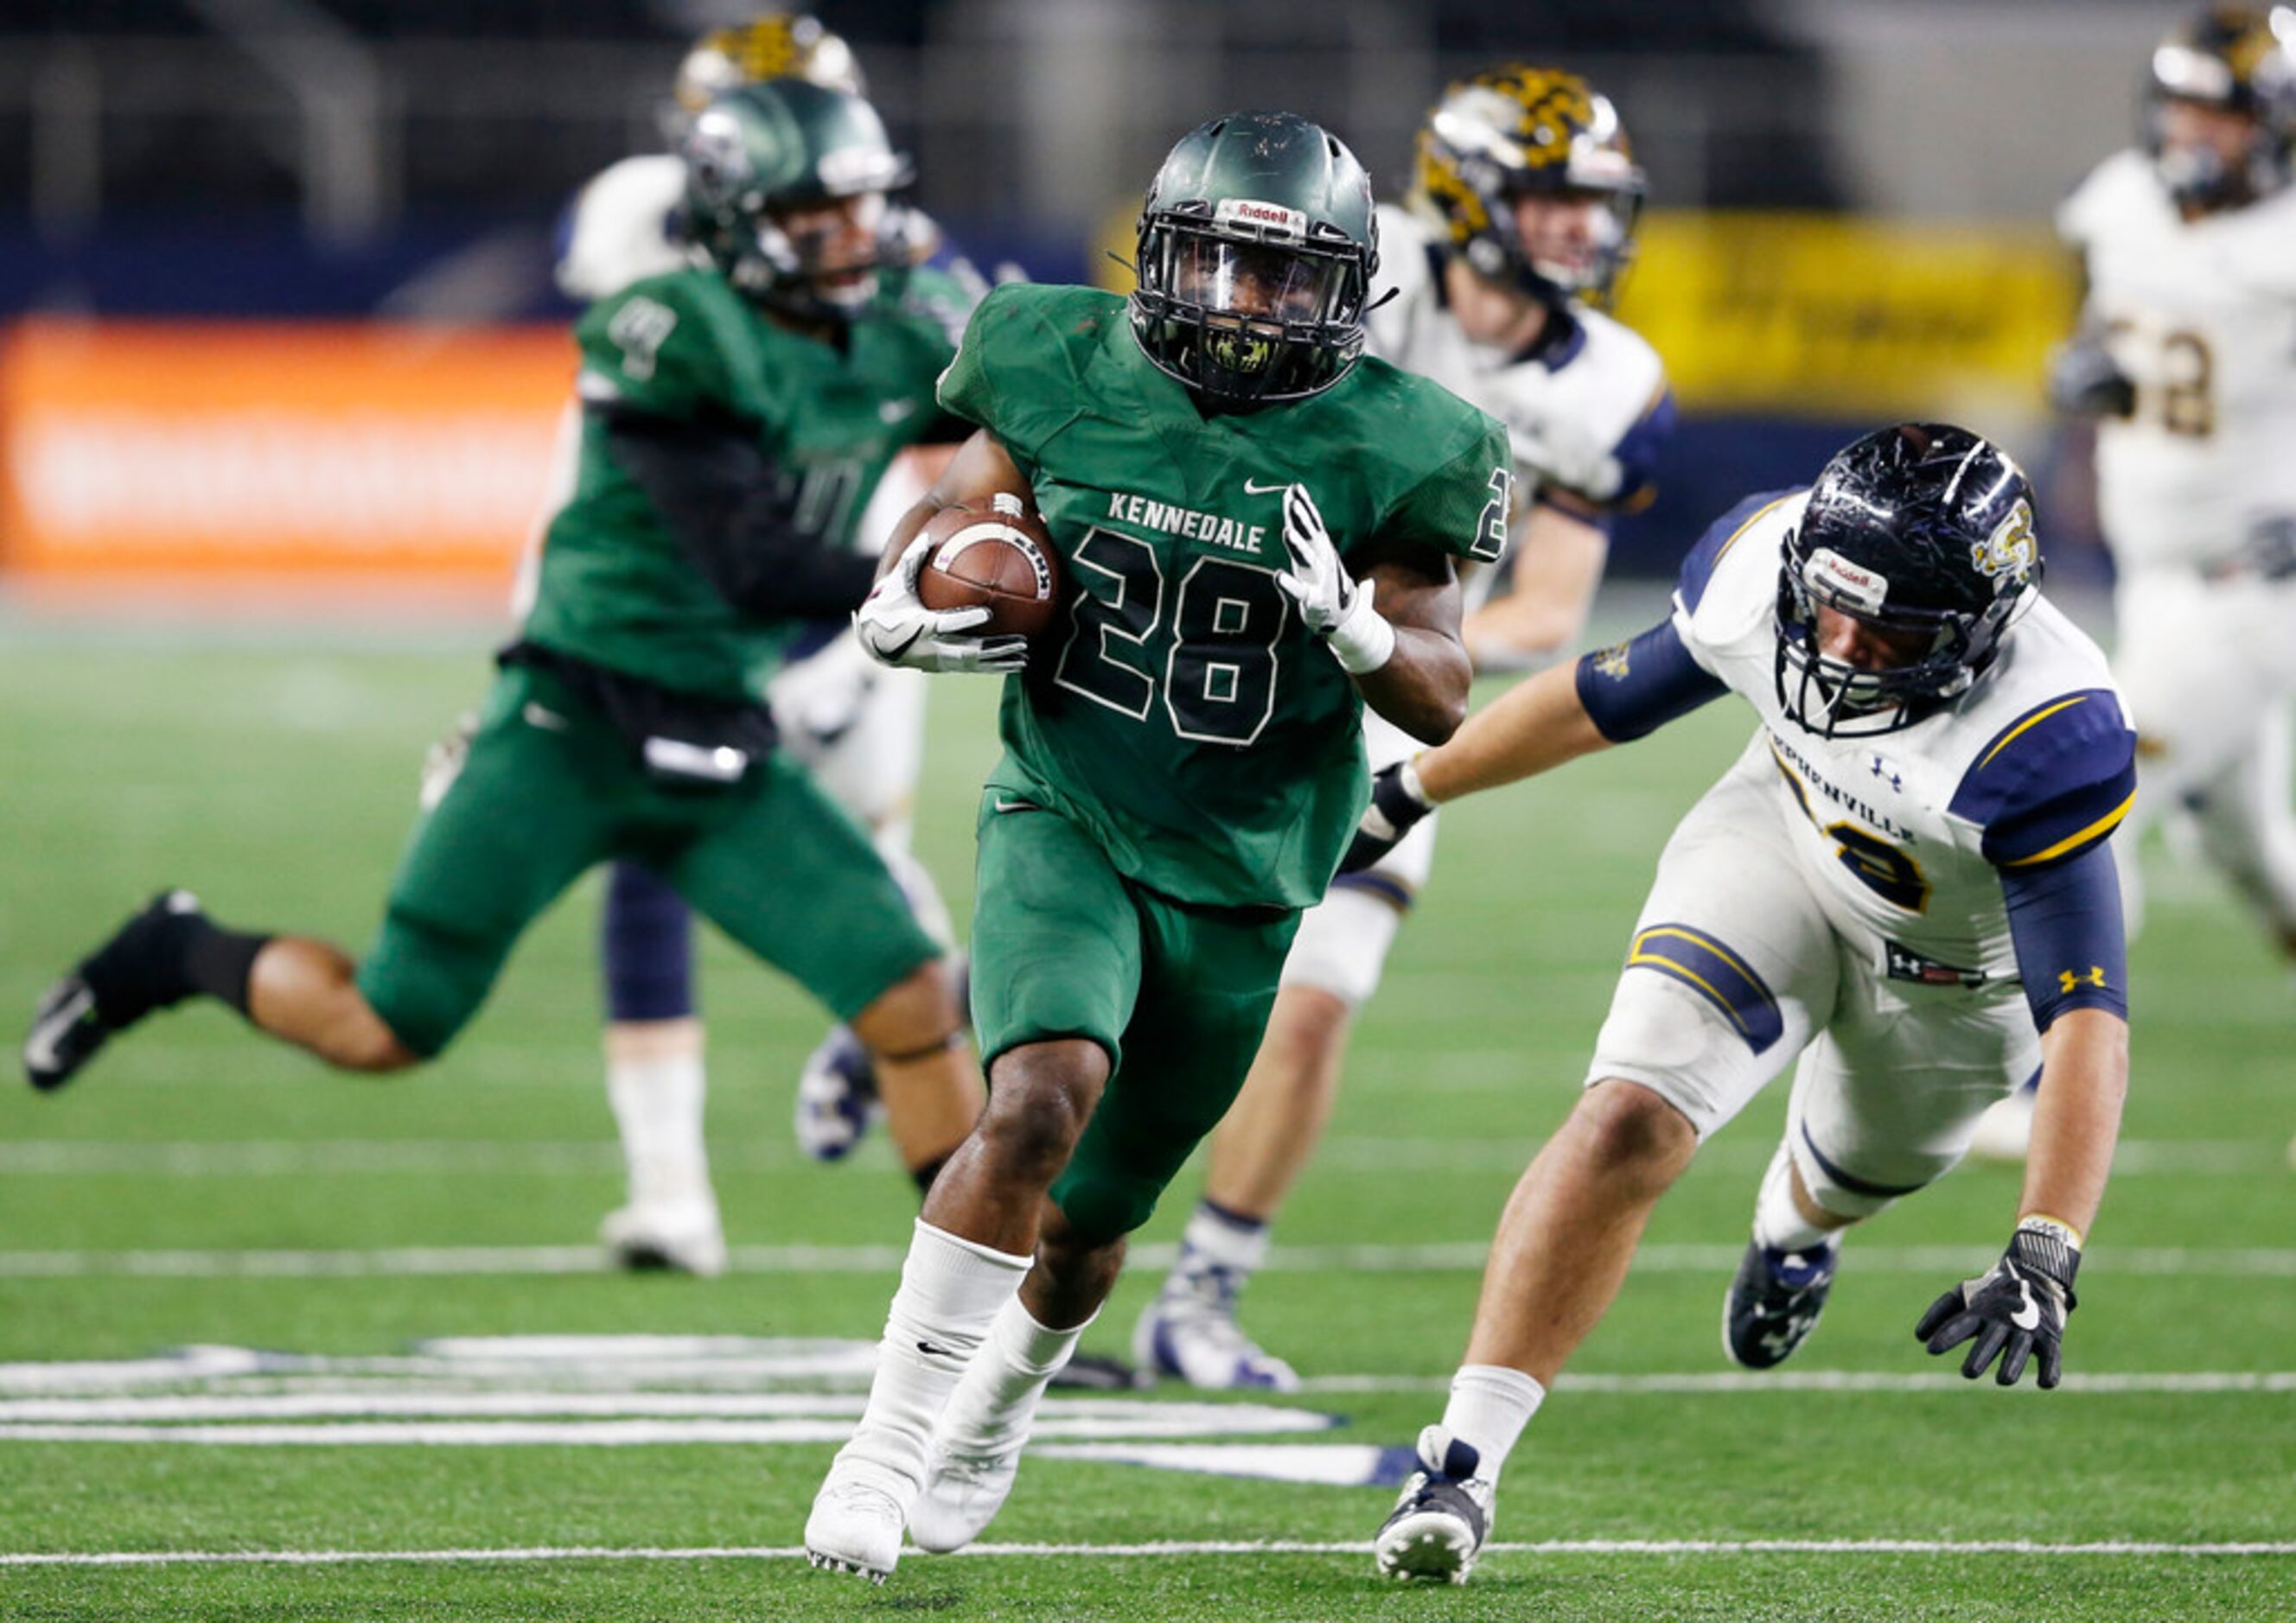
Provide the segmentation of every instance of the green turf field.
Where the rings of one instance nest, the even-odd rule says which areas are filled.
[[[808,1496],[857,1403],[856,1343],[875,1336],[914,1201],[879,1143],[841,1168],[806,1163],[789,1140],[790,1084],[822,1022],[795,995],[713,940],[703,976],[712,1037],[711,1141],[737,1271],[717,1283],[606,1275],[590,1242],[619,1184],[597,1061],[594,881],[543,922],[468,1038],[431,1071],[391,1083],[337,1079],[208,1008],[154,1020],[59,1097],[0,1096],[0,1617],[1010,1618],[2272,1617],[2296,1613],[2296,1077],[2289,980],[2210,881],[2152,850],[2152,923],[2136,952],[2136,1072],[2123,1162],[2086,1266],[2061,1391],[1965,1387],[1910,1335],[1930,1298],[1996,1254],[2014,1213],[2015,1174],[1972,1166],[1853,1239],[1824,1327],[1784,1372],[1740,1379],[1718,1348],[1718,1306],[1784,1106],[1782,1087],[1717,1139],[1662,1208],[1627,1292],[1515,1454],[1500,1497],[1499,1547],[1460,1591],[1384,1588],[1365,1552],[1393,1490],[1193,1473],[1103,1458],[1034,1457],[983,1553],[909,1560],[882,1591],[792,1559]],[[1178,1408],[1185,1395],[1048,1408],[1047,1447],[1136,1449],[1199,1441],[1249,1463],[1345,1461],[1433,1420],[1467,1328],[1481,1250],[1512,1179],[1571,1100],[1651,862],[1668,828],[1744,738],[1743,712],[1719,706],[1657,740],[1452,813],[1437,875],[1362,1030],[1331,1142],[1284,1221],[1248,1319],[1312,1380],[1300,1398]],[[193,886],[226,922],[365,939],[408,819],[421,750],[480,689],[478,652],[192,646],[15,627],[0,642],[0,989],[10,1047],[40,988],[156,887]],[[919,844],[963,913],[973,788],[991,753],[988,683],[939,681]],[[1119,1352],[1157,1271],[1128,1279],[1086,1347]],[[1164,1256],[1196,1187],[1188,1174],[1141,1243]],[[177,1556],[105,1565],[27,1556]]]

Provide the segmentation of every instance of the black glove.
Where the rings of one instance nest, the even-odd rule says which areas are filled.
[[[2059,412],[2070,416],[2128,418],[2136,411],[2136,385],[2120,368],[2097,332],[2080,332],[2053,350],[2049,358],[2048,394],[2051,406]]]
[[[1423,795],[1410,761],[1391,764],[1373,775],[1371,799],[1340,865],[1340,873],[1357,873],[1373,866],[1390,853],[1414,824],[1436,808]]]
[[[1975,1339],[1961,1367],[1965,1379],[1976,1380],[1998,1354],[1997,1385],[2015,1385],[2033,1352],[2039,1355],[2038,1385],[2045,1389],[2057,1387],[2061,1375],[2062,1341],[2067,1316],[2078,1302],[2072,1286],[2080,1254],[2069,1228],[2052,1220],[2030,1218],[2021,1224],[2002,1259],[1982,1276],[1964,1282],[1939,1297],[1923,1315],[1914,1332],[1933,1356]]]

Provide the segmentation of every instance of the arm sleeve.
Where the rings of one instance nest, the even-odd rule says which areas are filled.
[[[2125,939],[2116,867],[2111,844],[2099,841],[2072,858],[2042,868],[2002,868],[2001,878],[2019,973],[2038,1029],[2045,1031],[2060,1015],[2077,1008],[2098,1008],[2127,1019]]]
[[[1728,691],[1724,683],[1695,663],[1672,619],[1659,624],[1629,641],[1584,655],[1575,671],[1575,690],[1598,732],[1614,744],[1639,738]]]
[[[621,406],[590,407],[604,420],[607,455],[643,491],[703,577],[738,611],[760,619],[836,615],[851,611],[866,594],[875,572],[876,560],[833,546],[796,524],[799,481],[775,466],[748,425],[730,417],[700,422],[681,422]]]

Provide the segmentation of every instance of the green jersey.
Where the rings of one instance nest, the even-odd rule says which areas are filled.
[[[1303,907],[1321,898],[1365,800],[1367,786],[1357,690],[1275,583],[1285,561],[1280,504],[1288,484],[1306,484],[1343,557],[1375,541],[1413,543],[1463,558],[1496,559],[1505,544],[1509,457],[1504,428],[1434,383],[1368,358],[1321,394],[1249,412],[1204,415],[1186,389],[1150,364],[1133,339],[1123,299],[1089,289],[1022,285],[997,288],[977,310],[939,390],[944,406],[990,430],[1029,479],[1065,567],[1065,619],[1038,640],[1026,676],[1008,679],[1000,719],[1006,752],[991,785],[1058,811],[1086,829],[1125,877],[1184,904]]]
[[[911,310],[866,316],[850,324],[842,347],[783,328],[710,269],[693,268],[644,279],[594,306],[577,324],[582,400],[714,430],[733,422],[753,429],[770,462],[800,484],[796,520],[825,546],[850,547],[858,517],[893,457],[935,421],[932,381],[950,358],[950,342],[934,318]],[[574,488],[549,521],[525,641],[677,692],[731,701],[757,698],[799,621],[759,619],[739,611],[710,586],[644,491],[612,459],[599,413],[584,412]]]

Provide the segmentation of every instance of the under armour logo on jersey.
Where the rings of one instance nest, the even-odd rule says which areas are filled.
[[[2059,975],[2062,995],[2070,995],[2080,986],[2086,985],[2098,988],[2104,988],[2107,984],[2104,970],[2100,966],[2092,966],[2085,974],[2070,970],[2060,971]]]
[[[1887,782],[1893,791],[1902,791],[1902,775],[1880,755],[1876,754],[1872,758],[1872,775]]]

